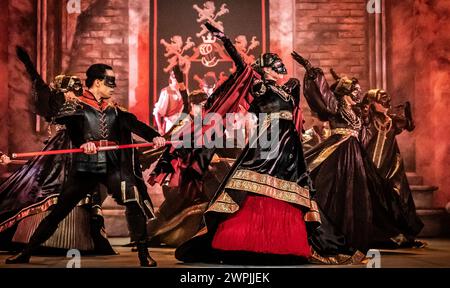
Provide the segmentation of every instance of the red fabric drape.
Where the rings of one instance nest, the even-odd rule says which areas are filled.
[[[224,221],[220,223],[212,241],[212,247],[216,249],[228,251],[243,251],[261,253],[285,255],[293,255],[306,257],[310,257],[310,248],[308,243],[306,227],[301,209],[289,203],[268,197],[254,195],[249,193],[240,208],[236,213],[231,215]]]
[[[205,116],[211,113],[215,113],[220,116],[222,120],[226,120],[226,113],[236,113],[240,111],[241,107],[248,110],[254,98],[250,91],[253,83],[253,78],[261,78],[261,76],[252,69],[250,65],[246,65],[242,72],[234,75],[235,78],[230,88],[218,94],[215,101],[210,108],[203,112],[203,120]],[[191,123],[191,127],[186,128],[183,133],[191,133],[191,135],[195,135],[193,139],[201,139],[202,135],[205,135],[206,131],[213,129],[215,122],[211,122],[211,123],[204,125],[199,130],[195,131],[194,123]],[[197,164],[191,161],[193,157],[187,157],[183,160],[181,159],[173,160],[172,164],[175,171],[173,174],[180,174],[179,170],[184,168],[191,167],[195,168]],[[294,112],[294,122],[300,137],[301,137],[302,127],[302,112],[300,107],[295,107]],[[151,185],[155,182],[162,184],[162,181],[168,177],[172,177],[169,173],[162,175],[155,175],[150,181]],[[173,146],[171,153],[176,149]],[[192,162],[187,163],[186,160],[187,159]],[[224,125],[227,121],[223,121]],[[178,136],[174,137],[178,140]],[[198,171],[201,175],[202,171]],[[179,181],[174,182],[179,183]]]

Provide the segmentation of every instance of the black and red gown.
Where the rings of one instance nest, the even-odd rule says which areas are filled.
[[[405,245],[413,242],[415,238],[420,232],[424,225],[416,213],[416,209],[412,194],[408,181],[403,161],[397,141],[395,137],[405,130],[411,131],[414,129],[411,122],[401,115],[395,115],[389,116],[370,110],[369,116],[365,123],[361,141],[367,152],[377,168],[380,175],[389,181],[400,198],[401,208],[406,219],[409,228],[408,232],[405,236],[404,243],[397,243]],[[403,239],[398,238],[399,242]]]
[[[359,139],[362,126],[361,114],[357,107],[348,105],[342,99],[338,99],[329,87],[324,75],[320,69],[316,69],[317,73],[313,79],[307,74],[304,81],[304,95],[312,111],[317,114],[321,121],[329,121],[332,135],[323,142],[306,152],[305,155],[314,185],[316,193],[314,198],[321,210],[332,222],[334,228],[344,235],[349,245],[363,252],[380,245],[382,243],[393,242],[398,235],[408,232],[409,228],[402,212],[398,195],[393,191],[393,187],[380,175],[367,154]]]
[[[245,252],[245,256],[240,255],[241,260],[245,257],[254,254],[296,256],[306,259],[310,257],[311,253],[305,221],[320,222],[320,216],[307,186],[306,167],[303,156],[302,145],[293,120],[294,106],[294,98],[282,88],[271,82],[266,82],[267,92],[253,100],[250,111],[257,114],[266,113],[271,119],[266,119],[260,123],[259,127],[263,134],[264,139],[279,139],[264,147],[258,144],[255,148],[247,147],[238,161],[241,162],[233,170],[223,190],[219,192],[205,213],[206,225],[205,229],[210,229],[208,245],[222,261],[236,252]],[[201,255],[191,255],[192,250],[187,247],[197,239],[192,239],[177,249],[176,256],[178,260],[189,261],[189,254],[195,258]],[[204,230],[199,233],[197,237],[201,237]]]
[[[333,228],[328,225],[322,228],[320,211],[312,198],[313,194],[306,169],[300,135],[301,112],[299,108],[300,85],[298,80],[290,79],[282,88],[271,81],[265,81],[249,66],[244,64],[230,43],[225,42],[225,47],[237,64],[238,72],[230,77],[225,84],[226,89],[220,88],[211,107],[206,111],[223,115],[227,112],[235,112],[238,105],[245,107],[251,112],[264,115],[259,122],[259,139],[272,139],[269,145],[263,145],[261,141],[250,140],[247,146],[238,158],[220,187],[205,213],[203,227],[195,236],[177,248],[175,256],[178,260],[189,262],[200,262],[259,263],[292,262],[304,262],[313,258],[319,262],[337,264],[350,263],[362,255],[339,255],[348,251],[344,238],[334,234]],[[323,253],[319,256],[316,250]]]

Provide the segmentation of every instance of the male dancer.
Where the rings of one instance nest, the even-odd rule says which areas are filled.
[[[38,246],[49,238],[57,228],[59,222],[66,217],[79,201],[89,193],[96,189],[98,183],[104,184],[118,203],[126,206],[126,214],[131,240],[137,244],[140,265],[145,267],[156,266],[156,261],[151,258],[148,252],[146,244],[146,218],[153,218],[153,208],[145,186],[135,150],[127,149],[116,151],[98,152],[97,147],[121,144],[128,144],[132,142],[132,132],[149,141],[153,141],[156,147],[165,146],[165,140],[152,128],[137,120],[135,116],[109,101],[116,85],[114,73],[111,66],[103,64],[93,64],[86,72],[86,85],[88,89],[78,98],[70,99],[63,104],[56,118],[56,122],[66,125],[73,144],[80,147],[84,150],[85,154],[75,154],[69,177],[53,210],[40,224],[31,238],[29,243],[22,252],[6,260],[6,264],[21,263],[28,263],[33,252]]]

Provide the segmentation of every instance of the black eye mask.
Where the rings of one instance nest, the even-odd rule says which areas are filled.
[[[110,76],[106,75],[104,79],[104,82],[105,86],[112,88],[115,88],[117,86],[115,82],[115,78],[114,76]]]
[[[280,74],[287,74],[287,70],[285,66],[282,62],[277,60],[277,61],[274,62],[271,66],[272,69],[276,72]]]
[[[379,100],[375,101],[379,103],[384,107],[389,109],[390,107],[391,109],[391,103],[390,105],[391,100],[389,95],[386,93],[384,93],[380,95]]]
[[[258,58],[254,64],[255,67],[261,67],[259,68],[269,67],[274,71],[278,73],[279,74],[287,74],[287,70],[281,59],[277,54],[273,53],[265,53]]]

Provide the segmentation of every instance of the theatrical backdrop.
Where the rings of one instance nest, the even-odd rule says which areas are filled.
[[[210,37],[202,24],[208,19],[225,31],[241,53],[246,62],[250,63],[263,52],[276,52],[286,61],[289,76],[303,79],[303,69],[295,65],[290,56],[291,50],[296,50],[325,71],[328,80],[333,81],[328,69],[333,68],[336,72],[360,79],[363,91],[373,88],[384,88],[391,94],[395,105],[410,101],[417,128],[411,133],[403,133],[398,138],[419,214],[426,225],[421,236],[440,236],[449,225],[445,218],[450,196],[450,123],[448,119],[450,103],[450,38],[448,30],[450,23],[450,1],[395,0],[379,0],[381,13],[367,11],[367,0],[212,0],[146,0],[0,0],[0,133],[0,150],[9,153],[40,150],[48,136],[46,123],[34,113],[31,103],[31,85],[24,68],[15,55],[16,44],[25,47],[45,80],[49,81],[59,74],[70,73],[85,79],[84,73],[90,64],[100,62],[112,65],[117,76],[116,100],[143,121],[154,125],[152,111],[161,89],[167,85],[171,69],[177,61],[186,75],[189,90],[197,89],[208,72],[220,82],[234,71],[233,63],[219,42]],[[108,200],[104,210],[108,232],[112,236],[122,236],[128,234],[122,210]],[[321,123],[312,116],[302,96],[306,129]],[[161,188],[149,186],[149,192],[157,207],[162,200]],[[17,167],[13,165],[0,171],[3,179]]]

